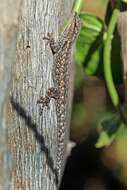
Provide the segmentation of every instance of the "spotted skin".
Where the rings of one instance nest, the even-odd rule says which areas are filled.
[[[66,132],[66,122],[67,118],[66,113],[67,100],[68,96],[70,68],[71,61],[71,57],[73,45],[79,33],[81,24],[80,21],[79,16],[75,13],[74,13],[71,18],[68,25],[60,36],[57,42],[56,40],[56,43],[53,37],[53,34],[49,34],[43,39],[47,39],[54,57],[54,65],[53,78],[55,87],[49,88],[47,92],[45,97],[41,97],[38,101],[38,103],[42,104],[42,108],[45,106],[49,107],[48,106],[51,98],[54,98],[56,101],[57,124],[57,143],[56,164],[56,168],[58,180],[58,184],[60,183],[63,167],[64,160],[66,151],[65,143],[66,139],[65,140]]]

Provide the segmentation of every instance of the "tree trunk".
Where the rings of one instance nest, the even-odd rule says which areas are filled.
[[[16,48],[17,32],[18,14],[20,6],[20,1],[11,0],[2,0],[0,3],[0,190],[8,190],[9,180],[10,177],[11,159],[12,158],[8,157],[7,150],[7,136],[5,107],[8,100],[9,94],[9,88],[11,80],[11,69],[12,65],[15,61],[16,57],[15,58],[16,52]]]
[[[8,108],[7,116],[8,120],[7,122],[8,126],[8,146],[11,156],[13,159],[13,164],[12,177],[9,190],[57,190],[56,179],[56,171],[55,173],[56,160],[57,136],[56,132],[57,126],[57,121],[55,104],[54,100],[51,100],[49,109],[45,108],[44,109],[41,117],[39,114],[39,109],[37,102],[40,96],[45,94],[48,88],[54,86],[52,76],[53,60],[53,56],[49,47],[49,46],[43,38],[49,33],[53,32],[56,38],[58,36],[65,20],[65,15],[69,16],[72,8],[73,0],[70,1],[66,0],[42,0],[23,0],[23,6],[19,21],[19,33],[17,43],[17,61],[15,66],[13,69],[14,73],[13,80],[13,86],[11,92],[11,99]],[[70,96],[68,102],[71,102],[72,98],[72,88],[70,91]]]

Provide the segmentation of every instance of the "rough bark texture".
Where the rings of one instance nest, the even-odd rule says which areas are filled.
[[[49,110],[45,107],[42,116],[39,115],[39,108],[37,104],[37,100],[40,96],[45,94],[46,90],[53,85],[52,76],[53,56],[49,47],[43,37],[47,35],[48,32],[53,32],[56,38],[63,25],[63,22],[71,12],[73,0],[70,1],[66,0],[27,0],[23,0],[23,6],[19,21],[19,32],[17,44],[17,63],[13,69],[14,73],[12,90],[10,103],[8,106],[8,110],[7,114],[8,118],[8,146],[13,162],[12,178],[9,189],[12,190],[53,190],[57,189],[56,182],[55,162],[57,141],[56,130],[57,119],[56,116],[55,101],[51,100],[50,106]],[[69,102],[71,102],[72,96],[72,91],[70,92]]]
[[[125,104],[127,104],[127,11],[123,12],[121,12],[118,20],[118,28],[121,40],[122,55],[123,63],[123,76],[124,80],[125,94]]]
[[[9,89],[11,82],[11,67],[14,62],[15,62],[16,58],[16,50],[17,30],[18,16],[20,5],[20,1],[18,0],[2,0],[0,3],[0,190],[8,190],[9,181],[11,164],[11,159],[12,158],[8,157],[7,150],[7,138],[6,119],[5,108],[8,100],[9,94]]]

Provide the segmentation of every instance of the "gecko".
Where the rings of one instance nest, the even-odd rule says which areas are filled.
[[[40,99],[36,102],[40,104],[41,104],[41,108],[50,106],[49,105],[51,97],[52,98],[56,100],[56,104],[57,124],[57,141],[56,160],[56,164],[57,178],[58,184],[60,184],[63,167],[64,160],[66,148],[65,149],[66,135],[66,110],[68,94],[69,84],[69,78],[71,59],[71,55],[73,50],[73,46],[76,39],[79,33],[81,26],[80,18],[76,12],[74,12],[71,17],[70,20],[64,30],[59,37],[57,41],[55,41],[55,40],[52,33],[48,33],[46,38],[45,36],[44,39],[48,40],[49,45],[52,52],[54,61],[53,64],[54,64],[53,77],[54,87],[49,88],[46,93],[45,97],[40,97]]]

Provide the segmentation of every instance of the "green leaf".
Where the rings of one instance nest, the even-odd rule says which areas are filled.
[[[80,16],[82,23],[81,31],[77,40],[76,47],[76,51],[75,55],[76,63],[83,66],[84,71],[86,75],[95,75],[101,78],[103,78],[103,49],[104,43],[103,43],[106,37],[106,31],[104,31],[104,24],[102,20],[97,17],[87,13],[82,13],[78,16]],[[111,63],[113,79],[116,84],[121,84],[123,81],[123,71],[122,67],[121,50],[120,52],[121,47],[120,42],[120,38],[117,31],[115,31],[113,40],[112,41]]]
[[[127,3],[127,0],[121,0],[122,2]]]
[[[111,58],[111,65],[113,80],[115,84],[121,84],[123,81],[123,67],[121,55],[121,42],[119,34],[117,30],[117,27],[116,29],[112,37],[113,37],[112,42],[111,46],[112,44]],[[108,26],[110,21],[110,20],[112,16],[112,11],[113,11],[110,5],[107,10],[105,21]]]
[[[117,84],[121,84],[123,81],[123,67],[121,53],[121,48],[120,37],[117,31],[117,29],[114,34],[114,37],[112,41],[112,45],[111,58],[111,64],[113,79],[116,85]]]
[[[96,144],[95,143],[96,148],[100,148],[105,146],[109,146],[112,142],[114,140],[114,136],[113,135],[110,139],[108,135],[105,131],[102,131],[102,132]]]
[[[118,114],[119,113],[114,113],[116,114],[113,114],[103,119],[100,123],[99,127],[100,133],[99,137],[95,146],[98,148],[100,148],[104,146],[108,146],[112,143],[118,132],[121,127],[121,120]]]
[[[87,13],[82,13],[78,16],[80,16],[82,23],[82,25],[80,33],[76,44],[76,53],[75,57],[76,59],[76,63],[81,64],[84,66],[84,70],[87,75],[92,75],[96,73],[99,64],[100,58],[101,53],[102,55],[102,50],[103,32],[104,25],[102,21],[97,17]]]

